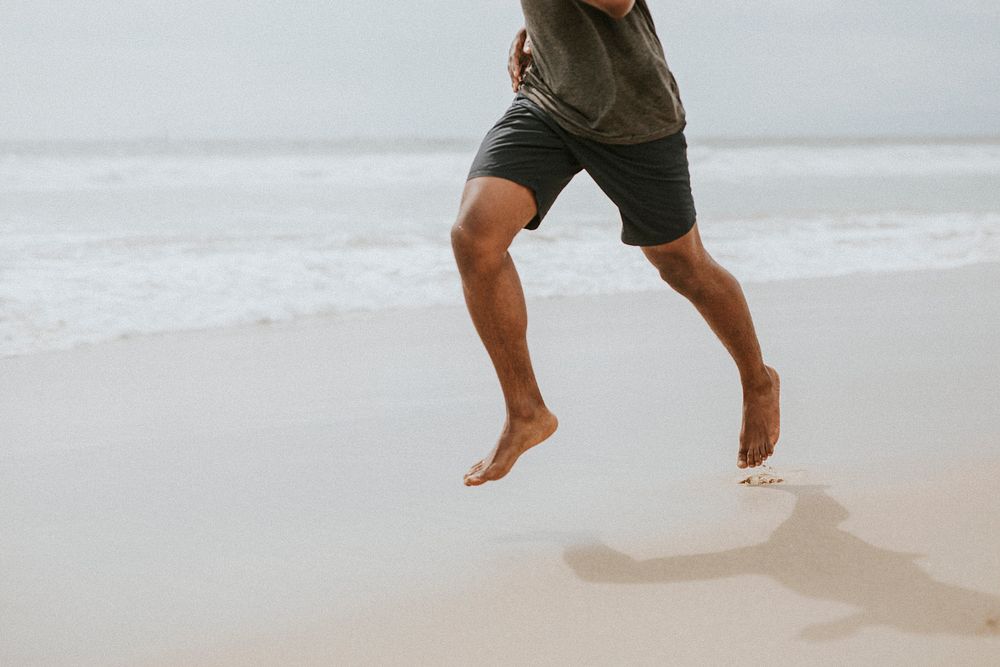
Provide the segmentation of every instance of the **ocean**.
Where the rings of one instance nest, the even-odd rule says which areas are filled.
[[[449,230],[457,212],[465,175],[479,139],[461,141],[226,143],[149,142],[0,144],[0,356],[24,355],[145,334],[281,321],[308,316],[462,303],[461,288],[449,247]],[[689,140],[692,183],[702,236],[709,251],[743,282],[943,268],[1000,260],[1000,140]],[[538,231],[521,233],[512,248],[528,298],[665,289],[637,249],[621,245],[618,212],[583,172],[562,194]]]

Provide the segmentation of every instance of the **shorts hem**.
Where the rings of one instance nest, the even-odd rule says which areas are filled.
[[[625,245],[636,247],[648,247],[660,245],[675,241],[685,236],[692,230],[696,223],[696,219],[692,218],[682,231],[677,231],[661,236],[655,236],[651,235],[645,236],[640,236],[622,233],[621,240]]]

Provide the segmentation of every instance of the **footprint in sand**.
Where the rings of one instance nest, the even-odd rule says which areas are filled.
[[[756,472],[746,477],[740,478],[737,483],[750,486],[760,486],[781,483],[785,480],[779,474],[768,466],[764,466],[764,469],[759,472]]]

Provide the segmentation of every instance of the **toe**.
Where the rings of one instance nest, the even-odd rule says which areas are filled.
[[[477,486],[496,478],[496,474],[490,474],[494,467],[485,465],[473,473],[467,475],[465,483],[470,486]]]
[[[738,462],[737,464],[738,468],[747,468],[748,466],[747,456],[745,452],[740,452],[738,458]]]
[[[467,476],[464,481],[466,486],[476,486],[482,484],[484,480],[477,474],[473,474]]]

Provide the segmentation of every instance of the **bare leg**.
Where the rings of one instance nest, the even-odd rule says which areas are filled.
[[[688,234],[670,243],[642,248],[643,252],[659,271],[664,280],[682,295],[689,299],[702,315],[732,356],[739,370],[743,389],[743,417],[737,466],[741,468],[758,466],[772,454],[780,434],[779,375],[774,369],[765,365],[748,306],[741,288],[736,279],[710,256],[702,245],[696,224]]]
[[[515,266],[507,250],[514,237],[535,214],[534,196],[528,188],[504,179],[489,177],[472,178],[465,185],[458,219],[452,230],[452,245],[461,275],[465,299],[474,324],[494,365],[506,404],[506,424],[492,452],[471,467],[465,476],[465,485],[473,486],[505,476],[523,452],[547,439],[557,428],[557,419],[545,406],[534,375],[526,341],[527,315],[523,292]]]

